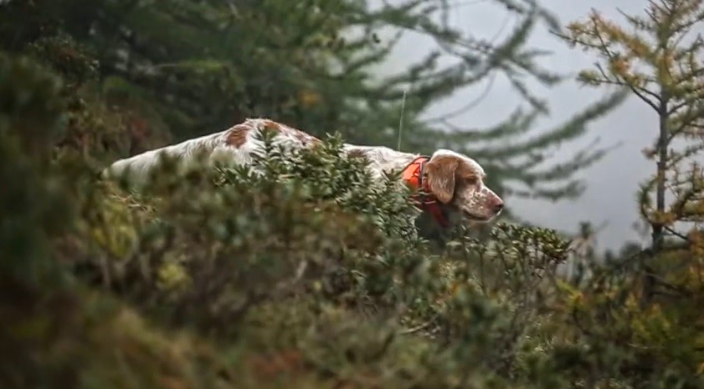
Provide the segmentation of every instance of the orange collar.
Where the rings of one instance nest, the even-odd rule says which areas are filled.
[[[450,224],[441,208],[439,203],[428,186],[427,180],[425,180],[424,169],[425,163],[431,158],[426,156],[419,156],[410,163],[402,172],[402,179],[416,192],[412,198],[419,208],[430,213],[434,220],[443,228],[447,228]]]

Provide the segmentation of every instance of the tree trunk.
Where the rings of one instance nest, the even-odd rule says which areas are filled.
[[[657,144],[657,152],[658,156],[656,182],[656,210],[658,214],[658,221],[651,223],[652,231],[651,238],[652,240],[651,247],[650,260],[660,254],[662,246],[664,234],[664,227],[659,219],[665,210],[665,197],[669,139],[669,130],[667,121],[668,117],[668,99],[663,91],[662,94],[658,112],[659,120],[659,136]],[[655,292],[656,280],[654,270],[647,261],[643,266],[645,273],[642,299],[644,304],[648,304],[651,300]]]

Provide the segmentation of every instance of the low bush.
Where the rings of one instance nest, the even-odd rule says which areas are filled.
[[[144,192],[132,192],[126,187],[96,178],[101,145],[91,142],[84,148],[60,141],[75,134],[92,134],[121,113],[90,108],[103,106],[100,100],[74,107],[59,79],[30,59],[0,57],[0,179],[6,187],[0,193],[0,285],[4,293],[0,301],[0,387],[158,388],[321,387],[352,388],[700,388],[700,337],[690,324],[701,317],[694,304],[640,307],[628,274],[606,267],[581,288],[557,278],[555,268],[570,256],[569,244],[553,231],[497,223],[488,238],[474,238],[462,229],[438,252],[414,232],[415,209],[393,180],[377,183],[365,169],[365,160],[342,157],[340,137],[326,138],[320,147],[285,156],[264,136],[265,147],[252,168],[224,167],[177,173],[168,160]],[[81,120],[70,122],[76,131],[61,132],[77,114],[107,121]]]

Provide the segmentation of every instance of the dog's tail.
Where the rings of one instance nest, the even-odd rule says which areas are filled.
[[[161,161],[173,157],[177,157],[170,152],[169,147],[166,147],[158,149],[152,150],[127,158],[116,161],[102,171],[102,179],[118,179],[123,180],[131,185],[135,185],[140,186],[145,184],[153,170],[158,167]]]
[[[102,171],[101,177],[105,179],[119,179],[130,185],[142,186],[147,182],[155,170],[164,168],[168,170],[172,167],[179,171],[186,167],[202,163],[210,159],[218,144],[219,134],[215,134],[156,149],[147,151],[134,156],[116,161]]]

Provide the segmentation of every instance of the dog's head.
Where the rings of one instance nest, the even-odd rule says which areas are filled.
[[[483,183],[486,175],[482,167],[472,159],[449,150],[437,150],[425,166],[425,172],[428,186],[432,193],[442,205],[450,211],[463,218],[478,222],[488,222],[498,215],[503,208],[504,204],[503,200]]]

